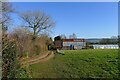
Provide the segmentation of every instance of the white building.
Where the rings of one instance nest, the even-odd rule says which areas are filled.
[[[117,45],[110,44],[112,45],[93,45],[93,49],[119,49],[119,46]]]

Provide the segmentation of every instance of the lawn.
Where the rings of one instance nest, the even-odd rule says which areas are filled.
[[[33,78],[117,78],[118,76],[118,71],[119,73],[118,66],[118,50],[114,49],[99,49],[93,50],[95,49],[91,49],[89,50],[66,50],[64,51],[64,55],[62,54],[55,54],[55,57],[52,59],[48,61],[31,65],[30,64],[29,68],[31,72],[32,73],[30,73]]]

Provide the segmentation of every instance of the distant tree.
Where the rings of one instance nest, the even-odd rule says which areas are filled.
[[[65,34],[62,34],[60,35],[61,39],[66,39],[67,38]]]
[[[111,39],[118,39],[118,37],[116,36],[112,36]]]
[[[100,44],[111,44],[112,43],[111,39],[107,38],[103,39],[100,41]]]
[[[61,37],[60,36],[56,36],[54,39],[54,41],[61,40]]]
[[[68,37],[71,39],[76,39],[77,37],[75,33],[74,33]]]
[[[20,14],[20,16],[25,22],[25,27],[28,27],[32,29],[33,31],[33,33],[35,39],[38,34],[39,33],[44,30],[49,29],[54,26],[55,26],[55,23],[50,16],[46,15],[44,12],[36,11],[32,11],[34,12],[28,11],[30,12],[26,11],[28,12],[24,12]]]

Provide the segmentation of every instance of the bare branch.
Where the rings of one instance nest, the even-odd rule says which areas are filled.
[[[2,2],[2,10],[1,8],[2,12],[2,21],[0,21],[0,24],[2,24],[2,28],[5,29],[7,28],[10,22],[11,18],[10,13],[11,13],[15,10],[13,9],[11,4],[6,2]]]
[[[51,18],[51,17],[42,12],[38,11],[33,11],[35,12],[25,12],[21,14],[20,15],[21,18],[26,22],[25,26],[31,28],[33,29],[34,33],[34,35],[38,35],[40,31],[41,32],[43,30],[45,30],[55,25],[53,24],[55,23]],[[26,25],[27,25],[28,26],[26,26]]]

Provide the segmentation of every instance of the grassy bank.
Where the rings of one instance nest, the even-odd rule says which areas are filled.
[[[46,62],[38,63],[39,64],[30,65],[30,67],[29,67],[31,71],[31,76],[35,78],[97,78],[117,78],[118,76],[118,58],[118,50],[99,50],[99,49],[94,50],[90,49],[92,50],[68,50],[64,51],[64,55],[60,54],[56,54],[54,58]]]

